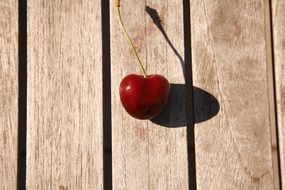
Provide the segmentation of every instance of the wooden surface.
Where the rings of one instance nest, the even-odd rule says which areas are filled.
[[[282,179],[282,184],[285,189],[285,75],[284,77],[285,69],[285,0],[272,0],[272,4],[273,38],[274,57],[275,73],[275,81],[276,95],[277,109],[278,129],[279,141],[280,163],[280,168]]]
[[[28,0],[28,7],[28,115],[27,158],[27,189],[34,189],[103,189],[102,161],[103,157],[102,150],[102,69],[101,14],[101,1],[70,1]]]
[[[269,90],[272,82],[268,76],[271,66],[268,62],[268,52],[271,48],[267,41],[265,26],[265,5],[263,0],[245,1],[223,0],[191,0],[191,30],[193,62],[193,79],[194,85],[214,95],[219,100],[220,108],[217,116],[209,120],[195,125],[197,182],[198,189],[278,189],[274,187],[271,135],[272,119],[270,111],[272,108]]]
[[[0,169],[0,189],[16,189],[17,183],[17,147],[18,115],[18,0],[2,0],[0,3]]]
[[[178,101],[168,108],[168,112],[162,118],[153,122],[148,120],[138,120],[133,118],[127,114],[122,105],[119,98],[119,85],[121,80],[127,75],[133,73],[140,73],[139,67],[123,34],[119,26],[118,19],[113,0],[110,7],[111,17],[111,60],[112,106],[112,131],[113,189],[127,189],[131,190],[136,189],[188,189],[187,149],[187,145],[185,121],[185,90],[182,66],[180,58],[175,53],[166,40],[162,33],[154,23],[149,15],[145,11],[145,4],[157,11],[166,34],[179,54],[183,57],[184,46],[183,31],[183,5],[181,1],[172,0],[162,1],[147,1],[135,0],[133,1],[121,1],[122,12],[126,25],[126,29],[134,40],[142,60],[146,66],[148,74],[156,73],[166,76],[171,83],[177,83],[176,90],[172,95],[172,101]]]

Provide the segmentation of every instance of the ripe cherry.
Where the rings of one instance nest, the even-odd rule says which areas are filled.
[[[160,75],[148,75],[145,79],[143,75],[132,74],[127,76],[122,80],[119,91],[120,93],[120,98],[123,105],[126,111],[132,116],[138,119],[151,119],[159,114],[163,109],[167,103],[168,98],[170,89],[170,85],[166,78]]]
[[[120,98],[124,108],[130,115],[138,119],[150,119],[158,115],[163,109],[167,103],[168,98],[170,89],[170,85],[167,79],[160,75],[155,74],[153,75],[147,75],[144,67],[139,57],[135,47],[131,39],[124,26],[121,15],[120,8],[120,0],[116,0],[116,6],[120,24],[123,31],[128,41],[132,48],[134,54],[140,66],[143,75],[139,75],[133,74],[126,76],[121,82],[119,91],[120,93]]]

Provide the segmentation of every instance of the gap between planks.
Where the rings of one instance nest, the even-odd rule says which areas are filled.
[[[281,189],[280,182],[281,182],[279,157],[278,146],[278,138],[277,133],[278,135],[277,122],[276,104],[275,95],[275,91],[274,70],[274,59],[273,55],[272,28],[272,21],[271,2],[270,0],[266,0],[265,3],[265,11],[264,9],[265,18],[266,44],[267,61],[268,81],[270,109],[270,117],[271,135],[272,151],[273,171],[275,187],[277,189]]]

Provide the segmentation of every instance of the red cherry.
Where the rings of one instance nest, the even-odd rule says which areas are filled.
[[[140,119],[149,119],[153,118],[159,114],[163,109],[167,103],[168,98],[170,89],[170,85],[167,79],[160,75],[148,75],[145,79],[143,75],[130,74],[124,78],[121,82],[119,91],[120,93],[120,98],[123,105],[125,109],[129,114],[135,118]]]

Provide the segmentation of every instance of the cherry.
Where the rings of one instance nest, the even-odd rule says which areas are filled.
[[[126,111],[132,116],[138,119],[151,119],[159,114],[163,109],[167,103],[168,98],[170,89],[170,85],[166,78],[160,75],[148,75],[145,79],[143,75],[130,74],[124,78],[121,82],[119,90],[120,94],[120,98],[123,105]]]
[[[120,10],[120,0],[116,0],[117,14],[118,12],[119,22],[124,33],[131,47],[143,74],[144,75],[131,74],[125,77],[121,82],[119,91],[120,93],[120,98],[124,108],[130,115],[138,119],[150,119],[158,115],[163,109],[167,103],[168,98],[170,89],[170,85],[167,79],[162,76],[157,74],[151,75],[147,75],[144,67],[139,57],[135,47],[131,39],[124,26]]]

